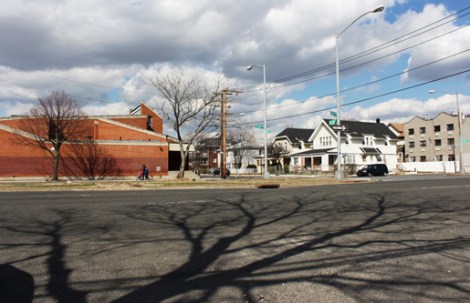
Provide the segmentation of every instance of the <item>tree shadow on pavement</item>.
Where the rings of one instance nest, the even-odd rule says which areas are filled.
[[[328,188],[297,191],[278,191],[276,199],[269,201],[260,193],[239,191],[224,198],[158,203],[158,196],[153,192],[142,202],[132,200],[133,194],[124,195],[120,203],[106,204],[96,214],[86,208],[78,209],[66,205],[61,209],[52,209],[40,219],[36,218],[26,222],[5,223],[3,228],[15,235],[25,235],[22,242],[2,243],[3,252],[28,250],[32,253],[10,258],[9,265],[41,264],[34,274],[37,289],[36,273],[44,277],[39,286],[44,292],[37,300],[53,300],[60,303],[110,302],[114,303],[195,302],[312,302],[312,297],[317,302],[462,302],[470,299],[470,227],[470,206],[466,203],[453,203],[451,194],[430,192],[411,199],[397,191],[384,194],[333,192]]]
[[[318,196],[312,194],[301,197],[287,198],[275,203],[255,202],[243,195],[236,201],[220,201],[196,205],[146,206],[127,213],[128,218],[153,224],[155,229],[171,227],[190,248],[186,260],[156,281],[140,287],[113,301],[113,303],[188,302],[257,302],[262,299],[266,302],[292,301],[295,296],[300,300],[308,300],[309,295],[294,293],[300,283],[311,291],[316,287],[333,288],[340,295],[354,300],[366,302],[408,301],[417,297],[425,301],[459,301],[470,298],[469,281],[465,274],[449,274],[438,266],[442,257],[449,259],[460,251],[468,249],[470,242],[468,235],[447,234],[437,238],[432,236],[435,228],[449,214],[455,214],[455,209],[443,207],[438,199],[434,201],[419,199],[412,201],[399,201],[392,195],[375,195],[365,202],[357,203],[337,194]],[[465,265],[468,270],[468,256],[450,261],[454,266]],[[292,286],[291,293],[283,298],[282,290],[285,285]],[[468,208],[459,210],[468,213]]]
[[[47,269],[47,273],[48,280],[44,286],[47,295],[53,298],[60,303],[86,303],[86,292],[73,289],[70,282],[70,277],[73,270],[67,267],[66,255],[67,245],[63,240],[63,236],[69,232],[71,228],[68,225],[74,221],[75,210],[51,210],[51,213],[57,218],[52,220],[45,220],[35,219],[28,223],[29,227],[6,227],[7,230],[20,234],[28,234],[41,239],[34,243],[16,244],[19,246],[23,245],[27,247],[35,246],[48,248],[48,251],[40,254],[33,254],[28,256],[23,259],[17,259],[15,263],[34,260],[44,260]]]

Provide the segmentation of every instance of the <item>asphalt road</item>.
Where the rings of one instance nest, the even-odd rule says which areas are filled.
[[[415,302],[470,302],[470,177],[445,177],[419,179],[388,179],[374,183],[278,189],[176,190],[121,192],[100,192],[0,193],[0,302],[121,303],[178,302]]]

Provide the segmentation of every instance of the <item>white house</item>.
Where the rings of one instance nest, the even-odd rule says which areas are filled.
[[[360,166],[370,163],[385,163],[391,172],[396,169],[397,161],[397,153],[396,144],[398,139],[394,133],[384,124],[377,120],[375,123],[371,122],[349,121],[340,121],[347,129],[342,133],[341,140],[341,151],[346,173],[351,173]],[[310,149],[298,152],[294,152],[290,154],[290,171],[296,171],[300,170],[326,172],[335,170],[337,154],[337,137],[336,133],[329,124],[330,119],[324,119],[317,126],[308,140],[311,144]]]
[[[289,155],[311,150],[311,143],[309,139],[314,131],[314,129],[298,128],[286,128],[274,138],[273,145],[277,145],[282,152],[284,154],[280,160],[280,163],[284,168],[287,167],[292,171],[292,169],[297,170],[301,170],[302,166],[297,165],[294,169],[294,165],[295,164],[291,163],[291,159]]]

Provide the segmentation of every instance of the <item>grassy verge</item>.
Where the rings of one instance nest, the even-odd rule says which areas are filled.
[[[261,178],[241,178],[215,179],[182,179],[139,181],[124,180],[120,181],[110,181],[106,180],[94,181],[70,181],[48,182],[0,182],[0,192],[25,191],[66,191],[81,190],[85,191],[102,190],[147,190],[197,188],[254,188],[261,184],[279,184],[281,188],[288,187],[310,186],[342,183],[361,182],[365,181],[360,179],[338,181],[333,178],[319,178],[277,177],[266,180]]]

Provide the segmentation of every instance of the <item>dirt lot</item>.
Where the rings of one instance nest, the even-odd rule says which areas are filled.
[[[340,182],[363,182],[366,180],[358,179],[349,179],[338,181],[331,177],[294,177],[273,177],[266,180],[259,177],[248,178],[244,177],[240,178],[235,178],[231,177],[226,179],[209,178],[195,179],[167,179],[143,181],[131,180],[105,180],[83,181],[60,181],[56,182],[36,181],[6,181],[0,182],[0,191],[51,191],[74,190],[155,190],[159,190],[181,188],[242,188],[269,187],[275,185],[281,187],[315,186],[315,185],[336,184]]]

